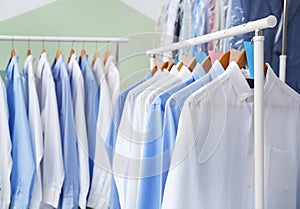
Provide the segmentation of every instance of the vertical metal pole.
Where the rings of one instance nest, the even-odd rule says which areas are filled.
[[[155,62],[155,55],[153,54],[151,54],[150,58],[149,62],[150,60],[150,71],[154,68]]]
[[[117,69],[120,71],[119,66],[120,62],[119,64],[119,43],[116,43],[116,61],[115,59]]]
[[[254,185],[255,209],[264,209],[264,108],[263,104],[264,104],[263,96],[264,74],[264,38],[262,30],[256,30],[254,39],[253,37],[254,43],[254,103],[254,155],[255,153],[254,160]]]
[[[282,32],[282,54],[280,55],[279,78],[284,82],[285,82],[286,74],[286,58],[287,60],[286,51],[286,44],[287,36],[288,18],[288,0],[284,0],[283,11],[283,15],[282,19],[283,23]]]

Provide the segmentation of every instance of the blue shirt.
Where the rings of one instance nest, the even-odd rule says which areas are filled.
[[[65,209],[73,209],[78,208],[79,189],[79,167],[77,147],[77,141],[73,111],[71,91],[70,84],[70,80],[67,71],[66,67],[63,60],[63,56],[60,56],[57,61],[53,64],[52,68],[52,72],[55,84],[58,107],[61,133],[65,176],[60,202],[60,208]]]
[[[87,128],[88,141],[89,157],[89,159],[90,179],[92,179],[94,163],[95,150],[96,142],[96,131],[98,111],[99,104],[100,98],[100,86],[97,85],[97,82],[94,75],[88,62],[88,55],[85,55],[79,59],[79,63],[83,76],[84,80],[85,94],[85,113]]]
[[[12,143],[12,157],[13,163],[11,177],[11,189],[12,193],[11,208],[14,209],[25,209],[29,208],[29,204],[31,192],[31,187],[33,182],[33,178],[35,174],[35,167],[33,151],[30,132],[28,120],[25,105],[23,88],[18,66],[18,59],[15,55],[9,62],[6,68],[7,101],[9,114],[9,127]]]
[[[163,137],[163,126],[165,106],[170,96],[174,93],[195,81],[205,75],[206,72],[200,64],[197,65],[190,78],[187,79],[183,82],[181,82],[170,88],[156,97],[150,106],[148,114],[147,131],[145,148],[143,152],[143,156],[146,160],[142,162],[143,169],[142,178],[139,185],[140,189],[138,195],[139,195],[138,200],[138,208],[143,209],[146,205],[148,209],[155,209],[160,208],[162,200],[164,187],[167,173],[166,170],[162,170],[161,164],[163,160],[162,158],[154,158],[162,153]]]
[[[218,60],[216,60],[208,73],[200,79],[188,86],[177,92],[169,98],[169,99],[166,105],[164,121],[163,135],[164,139],[164,148],[163,150],[165,151],[169,149],[174,145],[178,128],[179,116],[180,118],[181,111],[185,101],[191,94],[207,84],[216,78],[224,72],[224,70],[222,66]]]
[[[109,158],[112,164],[112,159],[115,145],[115,141],[117,136],[119,126],[126,98],[129,92],[137,86],[152,77],[152,76],[151,72],[148,72],[143,79],[136,83],[131,86],[119,94],[117,101],[116,101],[113,113],[113,117],[111,122],[107,140],[106,149],[109,156]],[[118,209],[122,208],[120,206],[118,193],[114,179],[113,177],[112,179],[111,193],[110,208],[113,209]]]

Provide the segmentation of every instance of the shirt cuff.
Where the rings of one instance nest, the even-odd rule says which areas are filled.
[[[53,187],[44,186],[43,191],[43,203],[44,203],[53,207],[56,208],[58,207],[59,200],[61,191],[59,190],[57,190]]]

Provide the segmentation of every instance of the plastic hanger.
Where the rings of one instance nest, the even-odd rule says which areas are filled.
[[[207,72],[211,69],[212,65],[211,61],[211,57],[209,56],[207,56],[202,62],[201,64],[202,66],[205,70]]]

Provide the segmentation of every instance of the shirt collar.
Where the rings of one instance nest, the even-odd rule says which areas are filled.
[[[202,77],[206,74],[206,72],[202,66],[201,64],[197,63],[192,73],[192,75],[195,81],[196,80],[197,80]]]
[[[45,52],[41,54],[39,58],[38,65],[37,63],[36,76],[39,78],[43,77],[42,76],[42,70],[45,63],[46,61],[47,63],[48,57],[47,52]]]
[[[176,75],[178,74],[178,70],[176,66],[177,65],[173,65],[170,71],[171,74]]]
[[[92,69],[97,80],[101,82],[100,83],[102,82],[103,76],[105,76],[104,67],[102,59],[98,57],[94,63],[92,67]]]
[[[147,71],[146,75],[145,75],[143,80],[147,80],[151,78],[153,76],[151,72],[149,71]]]
[[[61,66],[63,63],[63,55],[60,55],[58,59],[57,58],[56,62],[53,63],[52,68],[52,72],[54,80],[59,80],[60,70]]]
[[[67,68],[69,76],[70,76],[72,70],[74,65],[74,61],[75,63],[77,58],[75,53],[73,54],[72,54],[68,63],[68,67]]]
[[[12,80],[13,76],[16,76],[12,74],[14,74],[14,70],[13,70],[18,61],[18,57],[16,56],[15,56],[11,58],[8,63],[6,67],[6,74],[7,80]],[[20,75],[18,74],[20,73],[16,74],[16,75]]]
[[[181,70],[179,71],[177,77],[180,79],[185,79],[190,77],[192,73],[190,71],[186,66],[182,66]]]
[[[23,75],[24,77],[28,77],[28,74],[31,72],[28,72],[29,65],[31,61],[31,66],[34,61],[35,60],[33,56],[32,55],[28,55],[25,61],[23,71]]]
[[[87,54],[83,56],[79,59],[79,61],[78,62],[80,67],[83,72],[85,69],[86,64],[88,64],[88,55]]]
[[[114,59],[112,55],[111,54],[108,58],[104,67],[105,68],[107,72],[115,66],[114,61]]]

